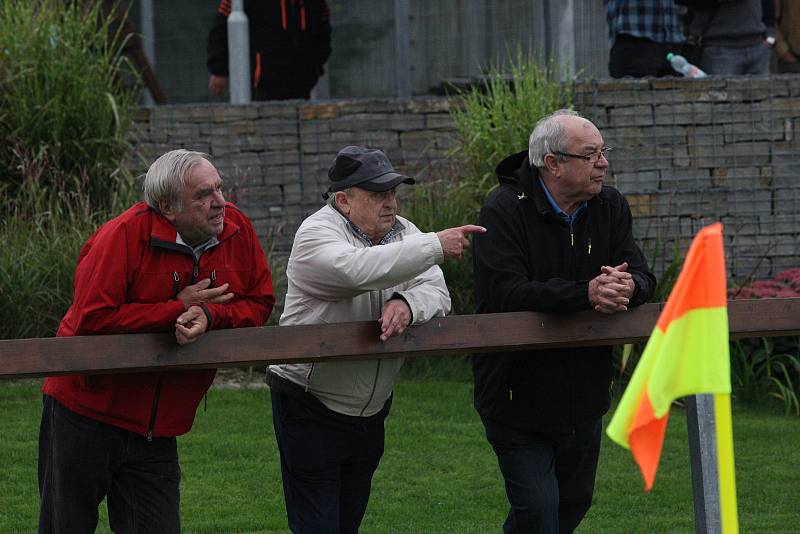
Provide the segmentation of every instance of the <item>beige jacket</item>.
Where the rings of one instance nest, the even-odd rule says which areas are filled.
[[[326,205],[303,222],[297,231],[287,267],[288,289],[280,325],[323,324],[356,321],[377,320],[385,302],[398,292],[408,303],[413,315],[413,324],[425,323],[435,316],[442,316],[450,311],[451,302],[441,269],[437,266],[444,258],[440,242],[435,233],[422,233],[408,220],[397,217],[403,228],[389,244],[369,246],[354,235],[347,219],[332,207]],[[381,409],[391,393],[395,377],[403,362],[402,358],[344,362],[272,365],[270,371],[305,388],[331,410],[351,416],[372,416]]]

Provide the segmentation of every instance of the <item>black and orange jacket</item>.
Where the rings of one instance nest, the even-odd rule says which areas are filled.
[[[324,71],[323,67],[331,52],[331,37],[330,12],[325,0],[244,0],[244,9],[249,21],[251,62],[254,88],[268,84],[280,84],[296,87],[306,93],[310,90]],[[207,68],[212,75],[228,76],[228,57],[227,18],[231,11],[231,0],[221,0],[209,34]]]

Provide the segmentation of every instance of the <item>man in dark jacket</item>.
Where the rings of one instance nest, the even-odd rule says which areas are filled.
[[[595,125],[574,112],[562,110],[540,120],[530,138],[529,151],[509,156],[497,168],[500,185],[491,195],[481,211],[479,224],[487,228],[486,234],[476,234],[474,244],[476,303],[478,313],[529,311],[564,313],[593,309],[601,313],[618,313],[645,302],[652,294],[656,282],[632,236],[632,217],[626,201],[617,190],[603,185],[609,151]],[[504,476],[510,508],[504,527],[505,533],[544,533],[573,532],[590,507],[599,452],[602,415],[609,409],[612,372],[611,347],[592,347],[474,355],[475,403]]]
[[[688,6],[688,33],[691,39],[703,44],[700,66],[707,74],[729,75],[768,74],[772,47],[776,41],[775,18],[775,0],[682,0],[678,2]]]
[[[174,332],[178,344],[194,343],[206,330],[264,325],[274,304],[271,274],[253,227],[245,215],[223,200],[220,176],[204,154],[179,149],[164,154],[151,165],[144,182],[144,200],[99,228],[80,251],[74,284],[74,301],[59,325],[58,336],[116,334],[150,332]],[[189,432],[199,402],[214,379],[214,369],[83,376],[59,376],[44,380],[44,405],[39,438],[39,482],[41,502],[38,532],[94,532],[98,521],[98,505],[106,496],[110,526],[114,532],[179,533],[179,491],[180,473],[175,436]]]
[[[331,53],[331,37],[330,14],[325,0],[244,0],[244,10],[249,20],[250,48],[252,72],[252,100],[309,99],[311,91],[324,71],[324,66]],[[227,90],[229,73],[228,56],[227,18],[231,12],[231,0],[221,0],[218,10],[208,37],[208,53],[207,66],[210,73],[209,88],[214,95],[221,95]]]

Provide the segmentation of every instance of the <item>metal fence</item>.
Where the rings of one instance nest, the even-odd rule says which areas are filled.
[[[607,29],[601,0],[328,0],[333,28],[332,55],[327,65],[327,74],[320,81],[313,95],[317,98],[384,97],[423,95],[438,91],[444,81],[455,78],[476,77],[489,65],[506,65],[517,50],[541,58],[552,58],[569,72],[580,72],[582,76],[602,77],[607,74],[608,45],[606,35]],[[170,103],[223,102],[224,98],[214,97],[207,90],[206,47],[208,32],[220,1],[216,0],[129,0],[132,20],[152,46],[149,54]]]

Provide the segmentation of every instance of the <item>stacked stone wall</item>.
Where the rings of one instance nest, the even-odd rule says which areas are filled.
[[[688,240],[701,226],[720,219],[725,225],[729,270],[732,277],[768,276],[780,270],[797,266],[800,253],[800,141],[797,130],[800,113],[800,77],[776,76],[765,78],[740,78],[697,80],[670,79],[591,82],[577,86],[574,107],[597,124],[608,145],[614,147],[607,182],[625,193],[634,214],[636,235],[659,271],[674,257],[674,249],[685,250]],[[257,231],[275,257],[287,256],[293,235],[301,220],[322,205],[322,194],[328,185],[326,173],[337,151],[348,143],[382,147],[399,169],[425,180],[458,165],[447,159],[457,140],[446,99],[428,98],[407,100],[350,100],[313,102],[257,103],[247,106],[207,105],[181,105],[141,109],[137,117],[136,141],[142,170],[159,154],[178,146],[203,151],[212,155],[225,180],[227,192],[254,221]]]

